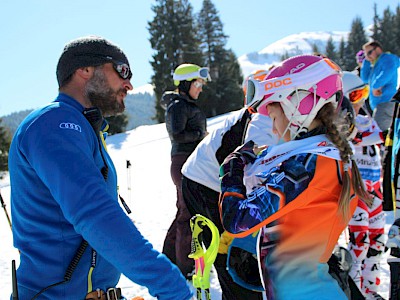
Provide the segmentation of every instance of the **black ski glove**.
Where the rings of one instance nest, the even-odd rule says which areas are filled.
[[[255,162],[257,156],[254,152],[253,149],[255,145],[254,141],[251,140],[246,143],[242,145],[235,149],[236,150],[232,153],[237,153],[239,158],[240,157],[243,161],[243,162],[245,165],[254,163],[254,160]]]
[[[256,156],[253,151],[254,143],[253,141],[249,141],[243,145],[238,147],[234,152],[227,156],[221,166],[220,171],[221,182],[223,186],[240,186],[241,189],[244,189],[243,182],[243,177],[244,173],[243,170],[246,164],[252,163],[256,160]]]

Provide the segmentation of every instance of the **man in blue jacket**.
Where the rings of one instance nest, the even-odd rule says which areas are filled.
[[[369,102],[370,106],[373,111],[373,116],[376,121],[383,132],[386,134],[391,123],[394,109],[394,102],[391,101],[397,90],[399,59],[396,55],[384,52],[381,44],[377,41],[372,41],[363,45],[363,49],[365,54],[365,59],[361,67],[360,77],[365,83],[369,84],[370,88]]]
[[[20,252],[20,264],[17,272],[19,295],[21,299],[122,299],[120,289],[115,288],[122,272],[133,281],[148,288],[150,293],[159,299],[190,299],[192,294],[179,270],[166,257],[155,250],[121,209],[118,202],[116,170],[105,148],[104,133],[108,125],[102,117],[121,113],[124,109],[124,98],[132,87],[130,80],[132,75],[127,57],[118,46],[101,37],[89,36],[70,41],[65,47],[57,64],[57,78],[59,86],[59,95],[52,103],[31,113],[20,125],[13,139],[9,155],[9,167],[11,182],[11,199],[14,245]]]

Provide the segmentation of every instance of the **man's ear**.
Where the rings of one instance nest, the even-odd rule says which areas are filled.
[[[94,71],[94,67],[90,66],[86,66],[88,67],[82,67],[76,70],[76,75],[83,79],[87,80],[91,78],[93,75]]]

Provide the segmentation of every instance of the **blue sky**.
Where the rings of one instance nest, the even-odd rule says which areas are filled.
[[[55,76],[55,69],[60,54],[66,42],[78,37],[91,34],[99,35],[107,38],[120,46],[128,56],[133,72],[132,82],[135,88],[148,83],[153,73],[150,63],[153,51],[149,41],[148,24],[154,17],[151,7],[156,1],[134,0],[105,1],[101,0],[0,0],[0,64],[2,68],[0,75],[0,117],[24,109],[36,108],[54,99],[58,88]],[[378,14],[382,15],[385,8],[390,7],[393,13],[400,0],[332,0],[328,2],[312,0],[271,1],[265,0],[213,0],[224,26],[224,32],[229,36],[227,46],[233,50],[238,57],[244,54],[260,50],[272,43],[291,34],[308,31],[349,31],[352,21],[357,16],[361,17],[365,26],[372,23],[374,2],[378,3]],[[202,0],[190,0],[196,13],[201,9]]]

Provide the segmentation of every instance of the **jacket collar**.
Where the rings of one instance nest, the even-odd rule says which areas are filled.
[[[59,93],[57,97],[54,101],[55,102],[65,103],[75,108],[81,112],[83,112],[84,108],[84,106],[77,101],[77,100],[70,96],[64,93]]]

